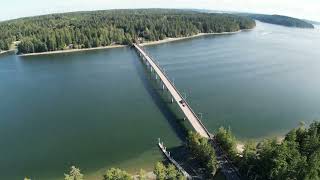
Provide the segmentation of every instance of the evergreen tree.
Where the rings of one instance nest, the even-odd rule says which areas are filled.
[[[83,174],[81,174],[80,169],[79,169],[74,166],[72,166],[70,171],[69,174],[65,174],[65,176],[64,180],[83,180]]]
[[[127,173],[127,172],[120,169],[114,168],[110,168],[112,169],[107,170],[105,174],[103,176],[103,180],[132,180],[132,179],[131,175]]]

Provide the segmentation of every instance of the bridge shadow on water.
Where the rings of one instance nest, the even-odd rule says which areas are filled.
[[[168,93],[160,88],[159,82],[159,78],[157,81],[152,75],[155,75],[150,73],[150,69],[147,69],[146,65],[141,60],[137,54],[137,61],[134,61],[134,65],[138,70],[138,74],[143,83],[144,86],[147,91],[155,104],[168,121],[170,125],[170,126],[179,139],[183,142],[185,142],[187,135],[188,130],[183,121],[183,118],[179,117],[179,113],[177,109],[176,111],[173,107],[177,105],[174,103],[171,104],[169,99],[168,97]],[[135,50],[134,53],[136,53]]]
[[[142,81],[145,88],[156,105],[168,121],[172,129],[177,136],[181,141],[185,143],[187,138],[189,128],[187,126],[185,122],[179,113],[181,114],[175,102],[171,104],[170,100],[168,97],[169,95],[167,91],[163,91],[160,84],[160,80],[156,80],[153,73],[151,73],[147,66],[143,62],[137,54],[137,59],[133,63],[137,70],[138,75]],[[205,171],[200,162],[195,159],[191,155],[184,143],[183,145],[167,148],[171,155],[182,167],[185,170],[195,179],[208,179],[204,177]],[[224,178],[219,171],[213,179],[224,179]],[[168,159],[164,157],[165,164],[170,163]],[[135,51],[132,52],[136,53]]]

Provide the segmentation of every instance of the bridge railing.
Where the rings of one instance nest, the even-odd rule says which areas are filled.
[[[205,131],[208,137],[211,139],[211,135],[207,129],[197,115],[190,106],[186,100],[180,93],[178,89],[176,87],[171,81],[170,79],[160,66],[156,63],[158,61],[156,61],[151,57],[153,56],[150,56],[144,48],[137,44],[134,44],[143,51],[154,63],[162,73],[167,79],[168,81],[175,90],[184,101],[187,106],[190,110],[201,126]]]

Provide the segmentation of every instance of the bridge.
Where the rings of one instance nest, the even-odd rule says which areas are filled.
[[[165,90],[166,88],[171,95],[171,102],[176,102],[183,113],[185,117],[190,123],[196,132],[202,136],[209,139],[216,153],[217,159],[221,168],[223,173],[227,180],[240,180],[238,170],[233,165],[231,161],[227,158],[212,134],[211,135],[202,122],[187,102],[183,97],[175,86],[170,80],[169,78],[160,66],[152,57],[148,55],[146,51],[142,47],[135,43],[134,42],[133,46],[145,64],[149,67],[151,72],[155,72],[156,79],[160,78],[162,85],[162,89]]]
[[[187,102],[183,97],[175,86],[170,80],[159,65],[145,52],[143,48],[136,44],[133,44],[140,56],[149,67],[150,65],[150,71],[156,73],[156,78],[159,78],[161,80],[163,89],[167,89],[170,93],[172,97],[171,101],[172,103],[174,99],[182,111],[183,112],[185,117],[190,123],[197,133],[198,132],[202,137],[209,138],[210,138],[210,134],[196,114],[192,109]]]

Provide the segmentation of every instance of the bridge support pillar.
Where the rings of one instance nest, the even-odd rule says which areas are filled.
[[[183,119],[185,122],[186,118],[186,117],[184,117]]]
[[[169,102],[173,103],[174,101],[173,102],[173,97],[171,97],[171,101]]]
[[[158,77],[157,74],[155,74],[155,78],[157,81]]]
[[[162,89],[164,92],[165,87],[163,83],[162,85]]]

